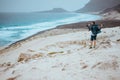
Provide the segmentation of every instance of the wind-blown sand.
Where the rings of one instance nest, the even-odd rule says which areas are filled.
[[[0,59],[0,80],[89,80],[119,80],[120,78],[120,30],[120,26],[113,28],[108,28],[102,29],[102,33],[98,35],[97,46],[97,47],[93,49],[89,49],[89,43],[90,33],[88,30],[84,29],[66,29],[55,29],[51,31],[45,32],[44,36],[42,35],[37,35],[21,42],[19,42],[12,46],[8,48],[1,50]],[[53,36],[48,36],[51,35]]]

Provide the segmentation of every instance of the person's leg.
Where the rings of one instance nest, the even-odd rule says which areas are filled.
[[[90,49],[91,49],[93,45],[93,41],[91,41],[90,44]]]
[[[93,43],[94,49],[96,46],[96,40],[94,40]]]
[[[92,48],[93,44],[93,36],[91,35],[90,47],[90,50]]]
[[[96,46],[96,39],[97,35],[95,35],[94,38],[93,45],[95,49]]]

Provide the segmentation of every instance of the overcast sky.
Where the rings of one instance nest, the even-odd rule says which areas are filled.
[[[67,10],[72,11],[82,8],[85,4],[89,2],[89,0],[0,0],[0,12],[25,12],[40,11],[49,10],[53,8],[63,8]]]

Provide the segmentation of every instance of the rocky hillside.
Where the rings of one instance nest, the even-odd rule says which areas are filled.
[[[115,19],[120,20],[120,4],[118,5],[104,10],[100,13],[103,17],[103,18],[109,20],[107,19],[111,20],[109,19]]]
[[[75,12],[98,12],[106,9],[117,5],[120,4],[120,0],[91,0],[86,6],[81,9],[80,9]]]
[[[111,8],[106,9],[102,12],[100,13],[106,13],[114,11],[116,11],[120,13],[120,4],[116,6]]]

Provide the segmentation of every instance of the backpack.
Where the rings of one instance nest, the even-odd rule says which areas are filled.
[[[101,29],[97,26],[99,25],[92,25],[91,28],[92,33],[95,35],[99,34],[100,32],[101,34]]]

